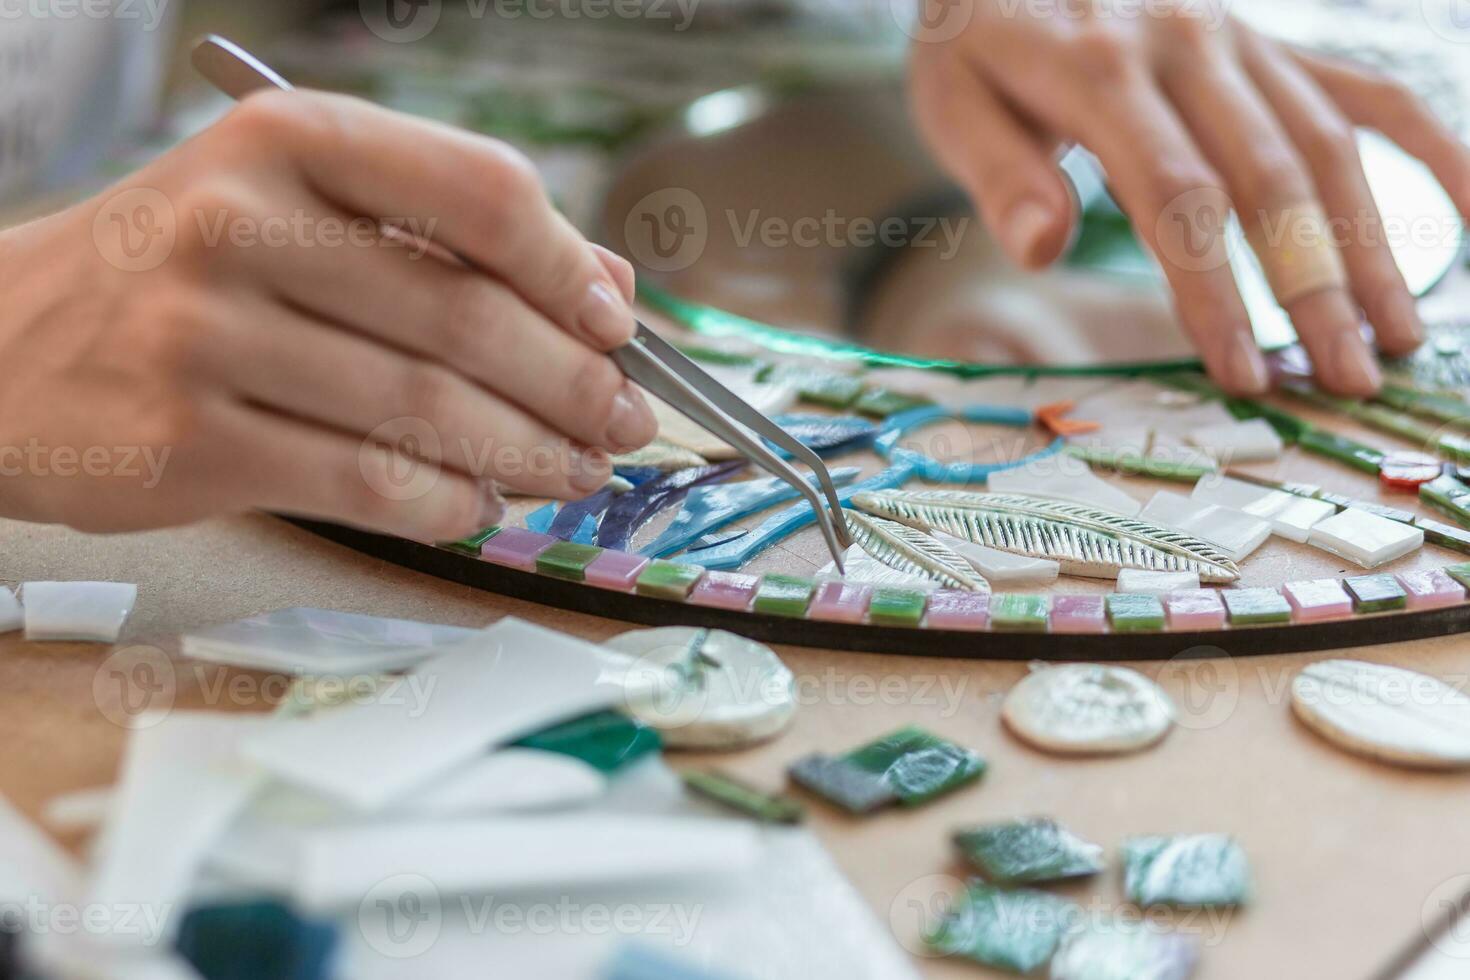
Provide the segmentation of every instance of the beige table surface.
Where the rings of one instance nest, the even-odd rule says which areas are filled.
[[[1287,682],[1308,656],[1282,656],[1142,665],[1179,700],[1184,724],[1156,749],[1133,757],[1067,761],[1030,751],[1002,732],[998,716],[1000,698],[1025,670],[1023,664],[894,657],[783,647],[779,651],[801,679],[803,706],[790,732],[770,745],[718,760],[734,772],[775,787],[787,762],[809,750],[843,748],[906,723],[918,723],[980,750],[992,765],[982,784],[917,811],[850,821],[814,804],[814,827],[881,919],[911,937],[917,914],[956,873],[946,836],[956,824],[1048,813],[1113,851],[1125,834],[1155,831],[1226,831],[1239,835],[1254,864],[1257,897],[1251,909],[1233,916],[1180,918],[1177,927],[1196,930],[1207,945],[1199,977],[1366,977],[1419,934],[1425,908],[1437,914],[1446,881],[1470,872],[1467,777],[1408,773],[1343,755],[1301,728],[1284,700]],[[468,625],[514,614],[595,639],[623,629],[617,622],[551,610],[446,583],[365,557],[265,516],[251,516],[158,532],[96,539],[53,527],[0,523],[5,580],[90,578],[138,581],[141,597],[123,640],[174,650],[181,631],[276,607],[307,605]],[[0,642],[0,739],[9,757],[0,771],[0,789],[32,817],[56,794],[111,782],[126,732],[109,719],[117,704],[103,646],[25,643],[14,633]],[[177,706],[256,709],[279,695],[263,678],[177,660],[173,666]],[[1361,650],[1359,654],[1461,679],[1470,671],[1470,645],[1461,637]],[[1119,904],[1120,877],[1112,870],[1092,884],[1066,890],[1094,909]],[[985,975],[973,966],[930,961],[922,969],[935,978]],[[705,760],[674,753],[675,766]]]

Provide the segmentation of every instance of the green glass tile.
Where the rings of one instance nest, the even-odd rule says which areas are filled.
[[[1123,844],[1125,891],[1128,898],[1143,907],[1163,904],[1187,907],[1237,906],[1245,903],[1249,894],[1249,867],[1244,852],[1231,837],[1219,834],[1132,837]]]
[[[502,529],[498,526],[492,526],[459,541],[442,543],[442,547],[479,557],[482,545]]]
[[[954,843],[967,861],[994,883],[1008,885],[1046,882],[1093,875],[1104,869],[1103,848],[1073,834],[1048,818],[1032,818],[1010,822],[964,829],[954,833]]]
[[[1378,450],[1355,441],[1320,429],[1310,428],[1300,434],[1297,440],[1298,445],[1317,454],[1337,461],[1364,472],[1377,475],[1385,454]]]
[[[873,388],[866,391],[858,398],[854,407],[859,413],[873,417],[886,418],[899,412],[914,408],[932,404],[931,400],[899,393],[880,388]]]
[[[1430,507],[1450,517],[1458,523],[1470,527],[1470,488],[1454,476],[1444,475],[1419,486],[1419,496],[1421,501]]]
[[[1470,590],[1470,562],[1466,562],[1445,567],[1444,571],[1460,584]]]
[[[1023,974],[1032,972],[1050,960],[1073,920],[1076,910],[1071,902],[1045,892],[1030,889],[1010,891],[995,888],[977,881],[970,883],[946,912],[933,933],[925,937],[926,944],[946,955],[967,957],[985,965]]]
[[[566,541],[558,541],[537,557],[536,562],[538,572],[555,577],[576,581],[585,581],[585,568],[602,554],[605,549],[592,545],[579,544]]]
[[[1312,495],[1316,498],[1334,505],[1339,511],[1350,508],[1360,510],[1403,523],[1414,523],[1415,513],[1369,501],[1365,501],[1322,490]]]
[[[805,810],[799,803],[784,796],[766,793],[725,774],[711,771],[685,771],[680,776],[689,789],[699,795],[764,822],[794,824],[803,822]]]
[[[990,618],[993,629],[1043,632],[1047,629],[1050,607],[1049,596],[1011,593],[997,593],[992,596],[990,607]]]
[[[1122,632],[1163,630],[1164,626],[1164,609],[1158,597],[1144,594],[1111,594],[1106,597],[1106,607],[1108,619],[1114,631]]]
[[[1345,578],[1343,583],[1353,599],[1355,610],[1361,613],[1369,613],[1400,609],[1405,607],[1407,599],[1405,591],[1391,574],[1379,573]]]
[[[1426,542],[1452,550],[1470,554],[1470,530],[1421,517],[1414,520],[1413,524],[1424,532]]]
[[[871,772],[854,765],[846,759],[814,753],[798,760],[788,768],[788,773],[793,781],[852,814],[864,814],[897,802],[899,797],[886,778],[886,774]]]
[[[1422,391],[1397,385],[1384,385],[1377,396],[1377,400],[1392,407],[1465,428],[1470,426],[1470,403],[1448,395]]]
[[[1178,932],[1160,933],[1150,923],[1107,916],[1088,916],[1083,927],[1068,934],[1050,964],[1049,980],[1187,980],[1194,973],[1199,957],[1199,941],[1195,936]]]
[[[843,760],[866,772],[881,774],[901,802],[906,805],[918,805],[979,778],[986,769],[986,762],[975,753],[917,727],[909,726],[848,753]]]
[[[1114,450],[1100,447],[1068,446],[1065,451],[1068,455],[1086,462],[1093,466],[1114,471],[1119,473],[1192,484],[1204,477],[1216,473],[1218,468],[1144,455],[1138,452]]]
[[[1239,398],[1228,398],[1223,401],[1227,409],[1236,419],[1243,420],[1262,418],[1272,426],[1285,443],[1290,444],[1297,442],[1303,434],[1313,429],[1310,423],[1282,409],[1249,399]]]
[[[691,360],[725,366],[740,367],[754,367],[763,363],[751,355],[691,344],[680,343],[673,346]]]
[[[815,369],[800,364],[784,368],[777,368],[768,373],[762,380],[795,382],[800,400],[838,410],[847,409],[857,401],[867,387],[867,383],[859,376]]]
[[[1254,625],[1290,622],[1292,612],[1290,604],[1282,594],[1272,588],[1244,588],[1221,590],[1231,625]]]
[[[922,591],[897,588],[877,588],[873,592],[869,608],[870,619],[873,623],[885,625],[908,626],[919,626],[927,603],[928,594]]]
[[[800,618],[805,614],[816,584],[812,580],[795,576],[776,574],[763,575],[758,587],[753,607],[754,612]]]
[[[520,747],[543,750],[577,758],[604,772],[612,772],[661,748],[661,740],[657,731],[644,723],[614,711],[602,711],[580,717],[526,736],[513,744]]]
[[[683,601],[705,572],[701,567],[661,560],[655,560],[650,562],[637,579],[636,592],[641,595]]]

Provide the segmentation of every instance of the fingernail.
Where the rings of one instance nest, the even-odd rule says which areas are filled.
[[[1270,380],[1268,368],[1251,332],[1247,331],[1233,331],[1227,341],[1223,361],[1227,375],[1226,381],[1239,393],[1258,394],[1267,391]]]
[[[611,447],[618,451],[630,451],[645,445],[657,435],[658,430],[657,421],[644,399],[626,387],[613,398],[607,432],[607,440]]]
[[[588,337],[600,346],[606,348],[616,347],[630,340],[634,333],[633,315],[628,305],[601,281],[596,281],[590,287],[579,314],[579,324]]]
[[[483,484],[483,492],[480,519],[480,530],[498,524],[504,519],[507,505],[494,483]]]
[[[1043,237],[1050,229],[1053,219],[1049,209],[1032,200],[1023,200],[1012,207],[1006,217],[1002,232],[1007,249],[1014,260],[1023,266],[1032,266],[1035,262],[1034,255]]]
[[[1364,395],[1376,393],[1381,386],[1382,380],[1381,373],[1375,354],[1355,336],[1342,338],[1336,362],[1336,386],[1345,393]]]
[[[574,489],[583,493],[590,493],[599,489],[606,484],[611,474],[610,460],[606,453],[596,448],[591,448],[584,450],[571,450],[569,455],[571,465],[570,482]]]

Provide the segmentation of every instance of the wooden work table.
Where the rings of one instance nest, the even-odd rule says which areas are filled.
[[[1251,908],[1231,916],[1180,918],[1206,942],[1199,977],[1369,977],[1422,935],[1420,925],[1459,893],[1445,882],[1470,873],[1467,776],[1408,772],[1346,756],[1297,724],[1286,701],[1289,679],[1313,654],[1134,665],[1162,682],[1179,703],[1183,724],[1153,751],[1117,758],[1067,761],[1029,750],[1003,732],[998,714],[1003,693],[1025,672],[1025,664],[866,655],[788,646],[777,649],[800,679],[802,706],[792,729],[771,744],[717,759],[726,769],[772,788],[782,784],[784,766],[806,751],[843,749],[904,724],[920,724],[979,750],[991,763],[983,782],[921,809],[853,820],[814,802],[813,827],[882,921],[911,938],[916,913],[959,869],[950,850],[948,831],[960,824],[1032,814],[1052,815],[1114,853],[1124,835],[1149,832],[1224,831],[1238,835],[1251,859],[1257,896]],[[306,605],[466,625],[514,615],[596,640],[627,628],[618,622],[560,612],[446,583],[357,554],[272,518],[251,516],[144,534],[96,538],[53,527],[0,522],[7,584],[32,579],[113,579],[140,583],[140,597],[123,644],[153,643],[174,656],[181,632],[272,608]],[[0,738],[11,760],[0,771],[0,789],[33,819],[55,794],[112,782],[126,734],[98,703],[113,697],[104,664],[110,651],[100,645],[27,643],[14,633],[0,640]],[[227,710],[263,708],[281,693],[261,676],[179,660],[173,662],[177,706]],[[1470,642],[1454,637],[1349,652],[1455,680],[1470,674]],[[1119,905],[1121,876],[1113,868],[1094,882],[1062,891],[1091,908]],[[922,963],[925,975],[945,978],[989,975],[968,963]],[[712,760],[685,753],[669,754],[675,767]]]

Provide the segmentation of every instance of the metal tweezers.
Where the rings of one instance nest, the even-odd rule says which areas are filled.
[[[810,504],[838,571],[844,571],[843,550],[853,543],[837,490],[823,461],[809,448],[729,390],[673,346],[638,321],[635,338],[609,355],[627,377],[736,449],[739,453],[788,483]],[[258,58],[224,38],[208,34],[194,45],[192,63],[199,73],[226,94],[238,99],[264,87],[290,91],[294,86]],[[830,508],[824,508],[821,498],[805,477],[766,444],[767,440],[812,469]]]

